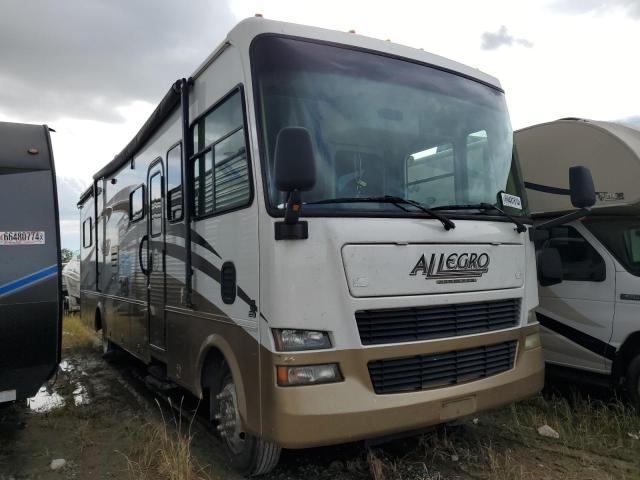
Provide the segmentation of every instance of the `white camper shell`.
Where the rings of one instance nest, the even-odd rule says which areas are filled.
[[[570,166],[583,165],[591,170],[597,194],[591,215],[550,230],[549,238],[539,243],[536,249],[557,248],[562,261],[563,281],[556,285],[539,288],[540,304],[536,314],[542,326],[543,350],[548,363],[605,375],[615,383],[625,382],[636,402],[640,399],[640,202],[640,130],[622,124],[570,118],[533,126],[514,132],[518,153],[522,164],[530,210],[539,218],[571,210],[566,172]]]
[[[527,323],[538,301],[533,243],[512,220],[493,207],[469,208],[469,204],[494,203],[501,192],[510,195],[510,214],[530,224],[504,96],[497,80],[474,69],[422,51],[357,35],[255,18],[241,22],[189,79],[177,81],[130,144],[94,177],[93,186],[81,197],[81,312],[83,320],[102,331],[106,352],[116,345],[153,367],[153,373],[203,399],[201,409],[216,426],[237,467],[249,474],[265,473],[276,465],[281,447],[305,448],[413,431],[533,395],[543,386],[543,366],[537,322]],[[282,181],[305,175],[304,191]],[[314,167],[293,171],[302,160],[315,162]],[[292,169],[275,169],[284,158]]]
[[[518,154],[522,164],[531,215],[550,216],[573,210],[570,199],[567,173],[569,167],[579,165],[585,166],[591,170],[597,192],[596,203],[592,208],[594,215],[640,213],[640,136],[640,131],[632,127],[617,123],[570,118],[524,128],[515,133]]]

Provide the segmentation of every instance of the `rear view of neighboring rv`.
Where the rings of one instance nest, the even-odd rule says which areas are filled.
[[[30,397],[54,374],[60,359],[61,329],[60,274],[60,242],[55,173],[48,126],[0,122],[0,203],[2,210],[0,217],[0,404]]]
[[[640,130],[616,123],[569,118],[525,128],[515,133],[515,140],[523,168],[530,208],[538,221],[571,210],[570,196],[561,180],[568,167],[579,164],[590,168],[598,194],[589,216],[546,229],[547,235],[535,242],[539,257],[553,252],[560,260],[562,282],[545,284],[544,275],[540,275],[540,306],[535,313],[542,326],[542,342],[546,362],[574,376],[577,370],[590,373],[586,378],[607,380],[614,385],[625,385],[632,399],[640,406],[640,258]]]

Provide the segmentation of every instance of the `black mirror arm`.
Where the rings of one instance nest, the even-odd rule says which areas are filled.
[[[288,225],[292,225],[298,223],[301,211],[302,205],[301,198],[301,194],[299,190],[294,190],[290,192],[289,191],[288,195],[284,218],[284,222]]]
[[[496,205],[487,204],[482,202],[481,206],[486,209],[495,209],[516,225],[516,229],[517,233],[523,233],[527,231],[527,227],[520,221],[500,208]]]
[[[590,215],[592,211],[590,207],[586,207],[570,213],[547,221],[536,225],[531,229],[529,230],[529,234],[531,241],[535,240],[535,234],[536,230],[548,229],[554,227],[558,226],[563,225],[570,222]]]

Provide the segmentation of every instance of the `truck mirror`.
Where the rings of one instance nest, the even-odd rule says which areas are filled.
[[[569,168],[569,173],[570,193],[572,205],[577,208],[585,208],[593,206],[596,200],[596,197],[594,185],[590,170],[583,166],[575,166]]]
[[[316,176],[315,161],[310,133],[306,128],[298,127],[284,127],[278,134],[275,148],[274,175],[276,184],[279,190],[284,192],[305,191],[311,190],[316,182]]]
[[[557,248],[547,247],[540,250],[537,260],[538,266],[538,277],[540,285],[545,287],[555,285],[562,282],[562,264],[559,252]]]

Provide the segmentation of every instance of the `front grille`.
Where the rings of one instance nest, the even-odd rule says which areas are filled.
[[[461,350],[394,359],[389,359],[370,361],[368,367],[374,390],[376,394],[384,394],[413,391],[452,385],[484,378],[510,370],[514,364],[517,341],[509,341],[502,343]]]
[[[512,327],[518,323],[520,314],[520,299],[507,299],[505,300],[406,308],[356,311],[356,320],[362,344],[369,345],[406,342],[449,337],[492,331]]]

